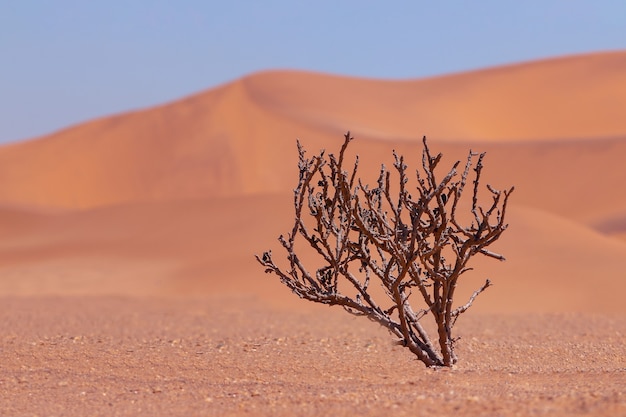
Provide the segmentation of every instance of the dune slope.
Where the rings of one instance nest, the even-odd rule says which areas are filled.
[[[336,148],[345,130],[351,130],[360,141],[358,153],[371,156],[370,169],[375,169],[380,154],[388,155],[395,146],[414,152],[422,134],[454,153],[463,154],[471,144],[489,142],[499,153],[492,175],[505,183],[515,180],[526,204],[537,197],[531,190],[545,178],[559,177],[551,188],[569,189],[567,182],[599,177],[613,179],[610,187],[624,179],[623,169],[615,177],[607,174],[606,156],[611,161],[623,161],[626,120],[620,114],[626,103],[626,51],[554,59],[421,80],[383,81],[288,71],[267,72],[253,75],[173,103],[149,109],[88,122],[36,140],[0,147],[0,204],[43,208],[82,209],[114,204],[208,198],[287,191],[293,187],[294,139],[300,137],[311,151],[324,147]],[[540,158],[554,146],[570,145],[573,138],[580,142],[571,150],[584,166],[560,160],[558,154]],[[596,199],[615,198],[611,192],[594,195]],[[508,169],[512,162],[523,168],[514,170],[517,176]],[[541,170],[524,180],[537,167]],[[564,205],[574,205],[566,197]]]
[[[175,296],[225,294],[260,298],[273,305],[307,308],[308,304],[299,300],[272,275],[265,275],[252,256],[271,248],[278,261],[286,257],[275,238],[291,230],[292,207],[290,195],[240,197],[215,201],[194,201],[104,208],[76,214],[56,215],[39,221],[38,228],[5,233],[0,243],[0,295],[142,295]],[[456,298],[460,304],[489,277],[495,285],[477,299],[474,310],[490,312],[556,312],[567,311],[626,312],[621,296],[626,287],[622,272],[626,269],[626,243],[609,238],[579,224],[535,209],[512,206],[509,212],[510,227],[493,249],[507,256],[506,263],[487,258],[476,258],[473,271],[463,278]],[[313,266],[317,258],[303,251],[303,263]]]

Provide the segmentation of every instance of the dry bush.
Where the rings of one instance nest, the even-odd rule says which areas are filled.
[[[409,179],[403,157],[394,153],[396,173],[392,191],[392,174],[383,164],[376,186],[365,185],[357,176],[358,156],[350,171],[344,170],[344,154],[352,138],[348,131],[338,156],[321,152],[311,158],[306,158],[304,149],[299,142],[299,181],[295,191],[295,223],[287,237],[280,236],[279,241],[287,253],[288,264],[283,268],[276,265],[270,251],[256,257],[267,273],[275,273],[286,286],[303,299],[329,305],[339,305],[352,314],[366,317],[385,327],[425,365],[432,367],[453,365],[457,360],[452,329],[457,319],[490,284],[489,279],[461,305],[453,304],[459,278],[470,269],[468,263],[475,254],[505,260],[502,255],[490,251],[486,248],[497,240],[508,226],[504,222],[507,201],[514,188],[502,191],[486,186],[492,198],[485,208],[478,204],[479,185],[484,154],[469,153],[463,171],[459,174],[457,161],[442,179],[438,181],[435,171],[443,155],[432,156],[424,136],[423,143],[422,169],[416,170],[417,187],[411,189],[407,187]],[[305,266],[296,252],[296,241],[303,239],[318,254],[324,265],[314,271]],[[469,225],[462,225],[457,218],[457,210],[471,170],[474,177],[471,188]],[[420,321],[431,316],[436,326],[436,343],[431,338]],[[376,297],[370,286],[374,280],[384,288],[383,297]]]

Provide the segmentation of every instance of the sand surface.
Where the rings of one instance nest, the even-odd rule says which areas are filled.
[[[466,316],[458,327],[460,364],[452,369],[428,370],[405,349],[392,344],[389,335],[377,325],[326,307],[305,313],[292,310],[276,310],[245,299],[189,299],[181,300],[109,297],[47,298],[3,298],[1,323],[0,415],[10,416],[106,415],[111,416],[146,415],[180,416],[199,415],[312,415],[375,415],[560,416],[620,416],[626,414],[626,357],[624,353],[626,316],[583,314],[475,314]]]
[[[262,72],[166,105],[91,121],[28,142],[0,146],[0,416],[131,415],[293,415],[626,416],[626,192],[626,118],[626,51],[567,57],[420,80],[392,81],[368,80],[292,71]],[[427,369],[377,325],[342,311],[301,302],[255,262],[253,255],[269,249],[283,259],[276,238],[292,229],[292,190],[297,180],[295,137],[310,151],[336,150],[348,128],[356,135],[347,160],[359,153],[361,174],[366,182],[374,182],[382,162],[390,165],[394,148],[414,167],[420,163],[420,137],[428,135],[433,152],[443,152],[446,168],[470,150],[487,152],[483,179],[497,188],[516,186],[507,215],[510,227],[493,248],[506,256],[506,263],[478,258],[456,292],[459,305],[488,277],[493,284],[457,323],[459,365],[449,370]],[[304,262],[315,261],[303,252]]]

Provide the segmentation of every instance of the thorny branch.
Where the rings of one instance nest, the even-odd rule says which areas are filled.
[[[353,139],[348,131],[338,156],[322,152],[308,159],[302,146],[298,141],[299,163],[299,180],[294,192],[295,219],[293,228],[287,237],[280,236],[279,241],[287,254],[288,266],[280,268],[274,261],[271,250],[255,257],[268,273],[275,273],[283,283],[302,299],[330,305],[340,305],[349,313],[366,317],[385,327],[427,366],[450,366],[456,362],[452,329],[458,318],[490,284],[489,280],[471,295],[465,304],[455,307],[453,301],[459,278],[470,269],[469,262],[474,255],[480,254],[504,261],[504,256],[485,249],[501,236],[508,225],[504,222],[508,199],[514,188],[502,191],[486,185],[493,201],[485,208],[479,205],[479,187],[485,154],[469,153],[462,173],[457,172],[460,162],[456,162],[440,181],[434,176],[443,154],[432,156],[425,137],[423,141],[422,168],[416,171],[417,183],[415,198],[409,193],[407,168],[403,157],[394,153],[394,167],[398,180],[397,190],[392,191],[391,182],[392,174],[383,164],[375,188],[364,184],[357,176],[359,157],[349,171],[344,169],[345,151]],[[296,239],[299,235],[319,255],[324,265],[312,272],[303,265],[296,251]],[[469,225],[462,225],[456,217],[465,186],[470,179],[473,183],[470,209],[473,219]],[[431,316],[437,327],[437,342],[433,343],[419,320]],[[374,278],[382,285],[386,297],[376,300],[369,286]],[[416,313],[409,301],[420,302],[425,306]]]

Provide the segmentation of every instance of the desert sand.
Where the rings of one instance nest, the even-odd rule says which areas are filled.
[[[626,416],[626,238],[626,170],[623,165],[626,154],[626,52],[609,52],[539,61],[419,80],[385,81],[292,71],[273,71],[254,74],[188,98],[154,108],[94,120],[39,138],[0,147],[0,326],[0,415],[433,415],[570,415]],[[459,363],[452,369],[426,369],[376,324],[348,315],[339,308],[310,305],[298,299],[257,264],[252,255],[271,248],[279,255],[277,236],[290,230],[293,217],[292,190],[297,180],[296,137],[312,154],[322,148],[336,151],[347,129],[355,136],[348,158],[359,155],[362,178],[374,182],[381,163],[391,164],[393,149],[405,155],[410,166],[420,164],[421,138],[427,134],[432,150],[443,153],[445,167],[472,151],[486,151],[484,180],[499,189],[515,185],[508,215],[509,228],[494,249],[508,257],[506,262],[477,258],[474,269],[461,284],[460,303],[488,277],[494,283],[459,321]]]

